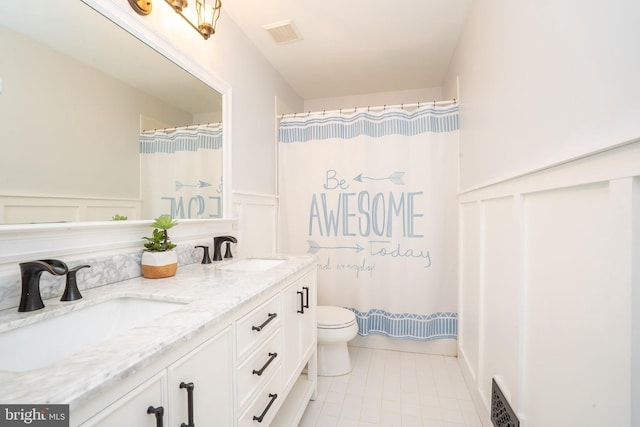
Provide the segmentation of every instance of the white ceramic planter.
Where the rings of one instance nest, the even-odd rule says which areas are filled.
[[[174,276],[177,270],[178,265],[177,252],[173,250],[160,252],[154,252],[144,251],[142,255],[141,265],[142,269],[142,273],[145,278],[152,278],[150,279],[162,278]]]

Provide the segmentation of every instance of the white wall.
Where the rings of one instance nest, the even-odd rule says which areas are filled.
[[[346,111],[351,111],[355,108],[378,107],[388,105],[414,104],[420,102],[438,101],[442,100],[442,88],[438,87],[428,88],[390,92],[382,92],[369,94],[327,98],[308,99],[304,101],[304,109],[299,111],[293,111],[297,113],[335,110],[343,109]]]
[[[229,17],[224,15],[224,11],[219,23],[219,30],[215,37],[220,37],[215,46],[216,57],[209,60],[207,65],[233,88],[233,187],[236,191],[272,195],[276,193],[275,144],[276,120],[276,97],[294,110],[302,109],[302,99],[286,84],[282,78],[242,33]]]
[[[596,1],[566,0],[560,2],[552,0],[534,1],[482,0],[472,4],[467,22],[448,72],[444,97],[454,97],[456,92],[456,77],[459,76],[461,139],[461,189],[472,188],[632,139],[640,135],[640,87],[637,78],[640,73],[640,56],[638,52],[640,2],[629,0]]]
[[[498,377],[515,409],[526,427],[640,425],[640,356],[636,339],[640,333],[639,254],[640,213],[638,209],[640,162],[640,143],[624,144],[640,137],[640,84],[640,57],[637,53],[639,2],[623,0],[607,2],[482,0],[474,2],[445,82],[444,97],[460,96],[461,195],[460,199],[460,313],[459,360],[486,419],[489,410],[491,377]]]

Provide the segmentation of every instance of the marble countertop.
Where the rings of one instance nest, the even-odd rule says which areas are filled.
[[[185,303],[183,306],[141,326],[133,328],[99,344],[41,368],[23,372],[13,372],[0,369],[0,400],[2,404],[18,403],[41,404],[50,403],[69,404],[73,409],[118,381],[134,373],[207,328],[212,328],[224,319],[225,315],[245,304],[260,298],[272,288],[315,262],[313,255],[299,256],[268,256],[287,260],[268,270],[256,272],[226,270],[219,267],[236,261],[225,261],[206,265],[194,264],[180,267],[174,277],[162,279],[146,279],[141,277],[88,290],[82,291],[83,299],[71,302],[62,302],[57,299],[46,300],[44,309],[28,313],[19,313],[16,308],[0,311],[0,333],[108,300],[121,297],[133,297]],[[48,351],[35,345],[38,351]],[[2,348],[3,353],[12,349]]]

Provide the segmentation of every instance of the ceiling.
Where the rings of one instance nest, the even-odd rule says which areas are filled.
[[[316,1],[312,0],[228,0],[222,3],[224,10],[298,94],[302,99],[312,99],[427,88],[442,86],[446,71],[464,24],[471,0],[403,0],[392,2],[381,0]],[[278,45],[263,27],[290,19],[302,38],[299,40]],[[224,27],[219,23],[217,31],[224,31]]]

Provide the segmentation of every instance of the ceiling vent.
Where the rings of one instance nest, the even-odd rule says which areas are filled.
[[[291,20],[286,20],[275,23],[263,26],[263,27],[272,37],[276,43],[281,44],[297,41],[302,39],[299,33],[293,24]]]

